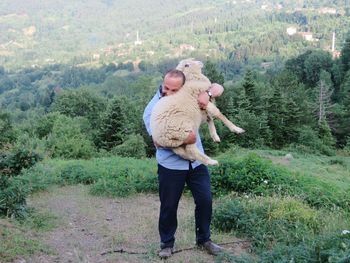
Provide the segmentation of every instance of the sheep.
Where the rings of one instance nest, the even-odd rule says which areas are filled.
[[[216,106],[210,101],[205,110],[200,109],[197,100],[200,93],[206,91],[210,87],[211,83],[207,77],[202,74],[201,69],[203,66],[203,62],[187,59],[180,62],[176,68],[184,73],[186,77],[186,81],[182,88],[174,94],[165,97],[158,101],[154,107],[151,114],[150,124],[153,140],[163,147],[170,148],[177,154],[183,158],[189,160],[197,160],[207,165],[218,165],[218,161],[212,159],[198,150],[195,143],[191,144],[183,145],[184,140],[186,139],[191,131],[197,131],[202,122],[207,121],[211,138],[216,142],[220,142],[212,117],[217,117],[233,132],[239,134],[244,132],[244,130],[236,126],[224,116]]]

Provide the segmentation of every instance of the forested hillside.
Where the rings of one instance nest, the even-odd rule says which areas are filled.
[[[190,56],[204,59],[208,55],[211,59],[221,61],[220,66],[226,75],[233,77],[241,68],[241,63],[254,63],[260,66],[260,62],[269,61],[279,62],[289,56],[299,54],[309,47],[314,47],[326,50],[331,50],[332,32],[336,32],[336,48],[340,51],[347,30],[350,26],[350,14],[348,1],[251,1],[247,0],[225,1],[193,0],[177,3],[157,0],[145,1],[136,0],[128,1],[112,0],[44,1],[29,0],[24,2],[3,0],[0,4],[0,63],[8,69],[49,64],[71,63],[97,66],[102,64],[132,62],[136,65],[141,63],[141,67],[149,63],[158,63],[166,59]],[[301,32],[312,32],[312,40],[307,41]],[[296,31],[294,35],[288,35],[286,29],[293,26]]]

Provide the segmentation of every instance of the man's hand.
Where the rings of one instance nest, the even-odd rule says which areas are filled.
[[[193,131],[191,131],[188,136],[183,143],[184,145],[188,144],[192,144],[196,143],[196,133]]]
[[[153,140],[153,143],[156,148],[162,147],[161,146],[161,145],[157,143],[157,142]]]
[[[208,89],[212,95],[213,98],[219,97],[223,93],[224,89],[222,85],[215,83],[213,83]],[[210,100],[210,98],[207,92],[205,91],[206,92],[201,92],[198,97],[198,101],[197,99],[200,108],[205,110]]]

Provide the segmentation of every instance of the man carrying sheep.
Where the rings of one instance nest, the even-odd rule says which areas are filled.
[[[161,204],[160,209],[159,224],[158,224],[161,242],[159,256],[163,258],[171,257],[175,241],[175,234],[177,227],[177,212],[178,204],[186,183],[190,189],[194,198],[195,204],[195,223],[196,241],[198,246],[205,249],[210,254],[216,255],[223,249],[210,240],[210,226],[212,214],[212,199],[209,173],[207,167],[198,161],[192,162],[184,159],[177,155],[170,149],[163,148],[155,142],[154,143],[157,149],[156,154],[158,165],[159,195]],[[152,132],[150,128],[150,117],[154,106],[162,97],[171,95],[179,91],[185,82],[185,76],[180,70],[170,70],[165,74],[163,83],[144,111],[143,118],[146,128],[150,136],[152,136]],[[204,110],[210,99],[221,95],[224,90],[222,86],[214,83],[209,87],[207,91],[200,94],[198,98],[199,106]],[[195,143],[202,153],[204,151],[198,131],[192,131],[182,144],[191,144]]]

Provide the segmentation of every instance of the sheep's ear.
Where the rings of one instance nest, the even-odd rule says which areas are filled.
[[[196,64],[201,68],[203,68],[204,65],[203,62],[199,61],[196,61]]]

